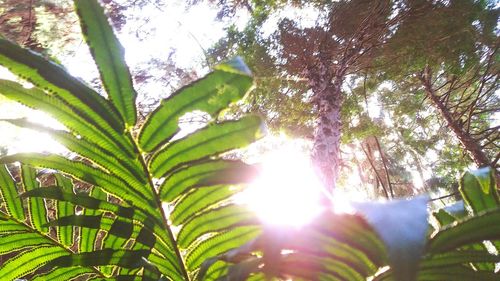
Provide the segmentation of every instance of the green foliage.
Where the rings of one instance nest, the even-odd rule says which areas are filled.
[[[81,26],[85,36],[86,41],[90,48],[93,57],[99,69],[102,81],[111,102],[120,114],[125,124],[131,126],[135,126],[137,115],[135,101],[137,94],[132,84],[132,80],[127,66],[124,60],[124,52],[122,46],[114,35],[112,28],[109,24],[102,7],[95,1],[76,1],[76,10],[79,15]]]
[[[310,85],[318,81],[304,74],[320,61],[333,68],[351,60],[341,58],[342,51],[357,47],[375,38],[385,38],[380,42],[362,51],[348,71],[342,86],[342,170],[339,181],[341,185],[356,168],[367,192],[383,196],[378,187],[390,185],[377,178],[391,178],[395,195],[399,197],[420,192],[411,179],[411,173],[418,170],[426,191],[437,190],[436,182],[444,182],[438,188],[454,192],[456,175],[468,168],[472,159],[466,155],[469,148],[458,140],[441,114],[430,101],[417,77],[427,65],[434,71],[432,82],[444,105],[453,117],[457,128],[464,128],[464,132],[471,135],[492,163],[476,163],[478,167],[488,165],[495,168],[498,150],[498,130],[493,121],[498,111],[498,59],[489,59],[491,53],[498,57],[498,33],[496,28],[499,13],[493,1],[456,0],[446,1],[264,1],[205,1],[216,4],[222,17],[232,16],[238,9],[248,12],[250,17],[245,27],[228,26],[224,37],[208,50],[208,60],[219,61],[236,54],[243,56],[257,77],[256,88],[237,112],[259,112],[273,131],[283,131],[290,136],[311,139],[319,114]],[[360,157],[349,152],[368,146],[373,137],[379,138],[387,167],[377,157]],[[388,15],[378,13],[371,6],[392,7],[390,19],[375,22],[364,27],[359,22],[371,10],[369,20]],[[369,34],[375,26],[385,26],[391,31]],[[369,112],[374,103],[381,110],[380,114]],[[425,183],[424,172],[431,172],[430,181]],[[440,156],[435,159],[431,156],[434,152]]]
[[[231,249],[252,238],[260,231],[254,215],[229,203],[228,198],[240,189],[228,187],[246,182],[255,169],[250,164],[220,159],[224,152],[242,147],[263,136],[261,120],[253,116],[245,116],[238,120],[219,122],[219,112],[243,97],[252,85],[252,79],[246,66],[239,60],[220,65],[214,72],[171,95],[149,117],[140,129],[137,123],[136,95],[122,49],[97,1],[75,1],[84,35],[100,73],[108,98],[102,96],[79,80],[70,76],[61,66],[5,40],[0,40],[0,64],[35,86],[31,90],[13,81],[0,80],[0,94],[32,108],[45,111],[64,125],[67,130],[56,130],[21,119],[5,120],[12,124],[48,133],[76,155],[70,157],[37,153],[23,153],[1,157],[0,184],[2,197],[0,229],[2,262],[0,276],[7,280],[22,278],[44,279],[105,278],[154,280],[190,280],[204,259]],[[196,109],[211,114],[211,119],[206,128],[175,140],[179,117]],[[211,223],[229,213],[233,215],[217,223]],[[22,163],[21,170],[11,163]],[[172,216],[165,214],[171,209]],[[223,176],[230,171],[232,176]]]
[[[488,166],[497,167],[498,129],[493,121],[498,110],[498,68],[498,32],[495,32],[499,14],[493,2],[464,0],[432,3],[425,1],[409,1],[409,5],[415,12],[402,19],[394,35],[384,46],[377,50],[378,54],[375,64],[381,81],[391,80],[394,84],[393,91],[386,92],[387,100],[396,105],[395,116],[416,115],[414,127],[427,128],[432,127],[433,115],[438,116],[437,122],[444,122],[448,130],[442,129],[434,130],[433,134],[443,141],[448,133],[452,131],[452,142],[444,141],[445,145],[439,161],[441,165],[432,170],[447,172],[444,170],[455,168],[462,171],[471,160],[479,167]],[[430,104],[434,109],[435,113],[431,115],[424,113]],[[453,139],[460,142],[460,150],[453,146]],[[418,103],[411,102],[417,97]],[[416,104],[420,104],[419,108],[414,108]],[[422,123],[418,120],[431,121]],[[461,149],[464,153],[460,157]]]
[[[242,247],[206,261],[200,271],[199,279],[218,280],[214,276],[224,275],[230,280],[242,280],[251,274],[258,280],[263,280],[261,274],[270,277],[299,280],[366,280],[370,277],[376,280],[498,280],[498,274],[494,273],[495,266],[500,260],[499,256],[491,253],[500,249],[500,230],[498,226],[500,219],[500,210],[498,203],[484,207],[485,202],[498,202],[499,198],[492,169],[485,168],[476,172],[467,173],[462,177],[460,189],[466,201],[467,216],[458,217],[448,212],[446,207],[433,214],[440,221],[440,226],[429,235],[427,233],[428,224],[425,198],[418,198],[408,201],[393,201],[385,204],[369,203],[359,203],[354,206],[355,215],[335,214],[327,210],[311,224],[302,229],[285,229],[265,228],[263,234]],[[491,241],[493,246],[485,247],[484,241]],[[390,268],[379,269],[390,264]]]
[[[252,83],[251,77],[243,74],[250,74],[248,70],[219,66],[216,70],[194,84],[185,87],[169,98],[168,105],[161,104],[151,115],[143,126],[139,138],[139,144],[143,150],[149,152],[156,149],[167,142],[178,130],[178,118],[185,114],[196,109],[201,110],[211,115],[216,115],[223,109],[227,107],[230,103],[235,102],[244,96]]]
[[[432,3],[425,1],[408,1],[409,8],[413,9],[413,13],[401,21],[401,25],[386,46],[380,49],[378,59],[387,65],[383,67],[383,71],[398,76],[420,71],[427,65],[435,66],[446,65],[450,73],[458,74],[478,63],[481,59],[477,44],[494,47],[498,35],[494,31],[498,17],[498,10],[493,7],[492,3],[486,4],[485,1],[459,0],[461,1],[449,1],[448,5],[443,2]]]

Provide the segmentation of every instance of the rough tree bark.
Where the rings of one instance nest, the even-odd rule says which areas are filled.
[[[0,12],[0,33],[1,33],[10,40],[17,42],[22,45],[28,47],[35,47],[31,45],[36,44],[36,43],[32,37],[33,32],[34,32],[37,20],[35,10],[34,0],[7,0],[5,1],[0,1]]]
[[[392,19],[387,18],[390,8],[390,1],[384,0],[376,1],[352,1],[350,9],[365,8],[364,12],[359,13],[360,20],[356,22],[356,26],[350,35],[343,35],[345,40],[339,39],[333,43],[319,43],[318,54],[314,55],[307,61],[313,61],[313,65],[306,63],[305,77],[308,79],[310,88],[314,94],[313,103],[317,110],[317,120],[311,157],[314,165],[325,188],[330,192],[336,188],[336,182],[339,175],[341,158],[340,153],[341,129],[341,110],[343,98],[342,85],[348,70],[360,69],[364,64],[368,64],[371,50],[381,43],[389,28],[400,18],[401,14]],[[339,36],[332,30],[335,26],[335,19],[341,18],[342,9],[331,14],[332,26],[326,31],[325,36],[334,38]]]
[[[333,75],[329,67],[323,62],[319,62],[314,69],[308,69],[307,76],[310,87],[315,96],[313,101],[318,111],[318,117],[314,136],[314,140],[311,157],[320,178],[323,184],[329,191],[334,189],[339,173],[341,126],[341,117],[342,95],[341,88],[343,80],[343,75]]]
[[[309,88],[313,92],[312,103],[315,107],[317,116],[311,155],[312,162],[327,192],[335,190],[340,168],[341,111],[343,97],[342,85],[347,74],[357,72],[370,65],[374,55],[374,49],[384,43],[392,26],[397,23],[403,13],[396,13],[396,17],[391,17],[393,3],[388,0],[369,1],[365,0],[354,0],[350,1],[339,1],[332,4],[331,12],[326,16],[327,27],[299,28],[290,21],[283,21],[280,27],[280,39],[283,46],[283,56],[286,62],[285,66],[288,72],[296,74],[307,79]]]

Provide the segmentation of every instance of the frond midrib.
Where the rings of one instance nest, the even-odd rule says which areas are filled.
[[[144,154],[140,152],[141,150],[137,139],[132,137],[130,130],[127,134],[133,141],[134,147],[138,154],[138,159],[141,164],[145,174],[147,175],[148,183],[154,198],[153,198],[156,205],[157,209],[160,213],[163,226],[169,238],[178,261],[182,276],[183,276],[185,281],[190,281],[190,279],[184,259],[180,251],[179,246],[168,221],[168,219],[163,211],[160,195],[156,190],[154,186],[151,172],[148,168],[146,159]]]

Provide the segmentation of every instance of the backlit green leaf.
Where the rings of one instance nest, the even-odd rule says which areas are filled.
[[[223,231],[232,227],[257,224],[257,220],[254,214],[252,213],[245,207],[236,205],[227,205],[219,208],[207,210],[206,212],[196,215],[186,222],[184,224],[178,236],[178,242],[181,247],[186,248],[196,239],[205,234],[218,231]]]
[[[28,89],[17,83],[10,81],[0,79],[0,93],[8,98],[21,103],[31,108],[41,110],[49,114],[75,133],[75,135],[83,136],[86,140],[91,140],[96,144],[125,158],[129,158],[133,156],[132,148],[130,146],[130,140],[124,138],[117,132],[111,129],[104,129],[89,121],[89,120],[84,114],[75,114],[75,109],[71,104],[60,99],[59,96],[49,94],[37,88]]]
[[[96,242],[99,236],[99,230],[91,228],[80,228],[80,237],[78,247],[79,245],[79,252],[90,252],[94,250],[99,250],[98,246]],[[90,196],[99,200],[99,202],[103,202],[107,201],[107,194],[98,188],[94,187],[90,192]],[[98,209],[88,208],[83,209],[83,215],[91,216],[94,215],[94,216],[101,215],[101,213]]]
[[[231,184],[239,184],[247,182],[253,179],[257,173],[257,170],[254,166],[246,164],[240,161],[222,160],[216,160],[190,166],[184,169],[179,170],[166,178],[164,182],[160,187],[160,193],[162,200],[170,202],[182,193],[184,193],[192,188],[199,187],[205,187],[214,185]]]
[[[236,121],[228,121],[211,125],[192,134],[182,139],[173,142],[153,156],[150,162],[150,167],[154,176],[159,178],[163,176],[173,169],[182,164],[186,164],[192,161],[214,156],[227,151],[243,147],[260,138],[263,136],[262,125],[260,118],[253,116],[248,116]]]
[[[88,266],[111,265],[116,265],[127,268],[134,268],[141,267],[143,263],[142,259],[148,257],[150,251],[144,250],[131,251],[129,250],[121,250],[105,249],[91,252],[68,255],[61,256],[52,260],[46,265],[47,267],[58,266],[68,267],[71,266]]]
[[[130,202],[136,202],[137,206],[143,208],[151,214],[155,214],[156,212],[153,206],[151,191],[145,192],[147,191],[141,192],[131,187],[125,182],[99,169],[90,166],[82,162],[69,160],[61,156],[55,155],[45,155],[38,153],[25,153],[21,154],[16,154],[0,158],[0,163],[9,163],[18,161],[24,164],[30,165],[35,167],[55,169],[68,174],[76,178],[86,182],[100,187],[109,192]]]
[[[486,251],[462,250],[460,251],[453,251],[453,252],[434,255],[426,258],[420,263],[420,268],[436,267],[440,267],[453,265],[473,263],[486,262],[500,262],[500,256],[498,256],[491,254]]]
[[[164,144],[179,130],[178,123],[178,119],[184,114],[191,111],[198,110],[202,111],[214,116],[221,110],[227,107],[230,103],[235,102],[243,97],[250,87],[252,83],[252,78],[246,73],[238,72],[236,68],[228,64],[224,67],[214,71],[203,78],[181,89],[166,99],[162,101],[159,107],[151,114],[142,128],[139,137],[139,143],[142,149],[149,152],[154,150]]]
[[[4,39],[0,39],[0,64],[6,66],[10,71],[19,76],[28,80],[34,85],[51,93],[59,99],[61,103],[72,108],[74,112],[101,130],[111,133],[114,131],[120,133],[125,129],[118,113],[109,102],[92,89],[88,87],[79,80],[70,75],[60,66],[52,62],[47,61],[41,56],[20,47]],[[130,143],[126,148],[130,150]]]
[[[47,216],[47,211],[46,206],[42,198],[28,198],[28,210],[30,217],[31,222],[36,229],[44,233],[48,233],[49,229],[48,227],[44,226],[48,221]],[[25,192],[28,191],[40,188],[38,182],[36,178],[36,170],[28,166],[23,165],[21,169],[21,177]]]
[[[18,191],[15,183],[12,178],[11,174],[5,165],[0,165],[0,189],[3,201],[5,203],[8,214],[21,221],[25,220],[25,216],[23,208],[22,203],[18,195]]]
[[[186,258],[186,262],[189,269],[192,270],[200,266],[204,260],[210,257],[216,256],[227,251],[235,248],[249,241],[260,233],[259,227],[251,226],[247,226],[243,227],[239,227],[213,236],[205,240],[197,245],[189,251]]]
[[[70,150],[91,161],[98,165],[102,168],[126,181],[138,189],[141,189],[141,187],[147,185],[147,179],[140,167],[140,163],[136,160],[121,157],[118,159],[115,157],[113,152],[109,151],[84,137],[77,137],[71,133],[66,131],[52,129],[48,127],[28,121],[25,117],[19,119],[1,119],[0,121],[4,121],[16,126],[32,129],[41,132],[49,134],[52,138]]]
[[[130,73],[124,59],[124,50],[114,34],[112,29],[104,13],[103,9],[96,0],[75,0],[76,10],[80,18],[81,27],[87,43],[101,75],[101,79],[111,101],[122,117],[129,126],[134,126],[136,121],[136,112],[135,101],[137,94],[134,90]]]
[[[66,250],[56,246],[40,246],[28,251],[24,252],[10,259],[1,266],[0,270],[0,274],[4,280],[14,280],[18,278],[22,277],[30,273],[43,266],[47,263],[57,258],[69,254]]]
[[[170,218],[175,225],[183,224],[187,219],[195,215],[195,214],[228,198],[238,191],[234,189],[230,186],[220,185],[218,186],[213,186],[209,187],[199,188],[188,194],[180,200],[176,205],[170,216]]]
[[[484,241],[485,240],[500,240],[500,224],[498,223],[500,220],[500,209],[489,211],[473,217],[462,220],[443,229],[432,236],[429,242],[428,249],[429,253],[438,253],[457,248],[465,245]]]
[[[500,206],[500,197],[496,188],[493,170],[490,168],[483,168],[475,171],[465,173],[460,182],[460,191],[465,201],[472,209],[475,214],[490,209],[494,209]]]
[[[27,248],[45,246],[43,245],[48,245],[52,244],[50,240],[37,233],[25,232],[21,232],[19,233],[15,233],[3,235],[0,235],[0,253],[1,255]]]
[[[58,239],[63,245],[70,246],[73,244],[74,230],[73,226],[64,226],[62,227],[58,227],[57,230]],[[73,215],[75,214],[75,206],[69,202],[63,201],[57,201],[57,218]],[[73,195],[73,185],[71,180],[59,174],[55,175],[58,186],[61,186],[61,192],[64,191],[69,194]]]
[[[88,268],[80,267],[64,267],[62,268],[56,268],[52,270],[47,273],[40,274],[36,276],[31,280],[34,281],[57,280],[73,280],[78,277],[82,276],[86,274],[94,273],[94,271]]]

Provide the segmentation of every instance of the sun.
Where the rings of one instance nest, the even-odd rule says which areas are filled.
[[[322,186],[313,169],[307,153],[292,145],[285,144],[279,149],[271,152],[263,156],[261,173],[236,200],[247,205],[266,224],[300,227],[306,224],[323,211],[323,207],[321,207],[320,200],[324,192]]]

